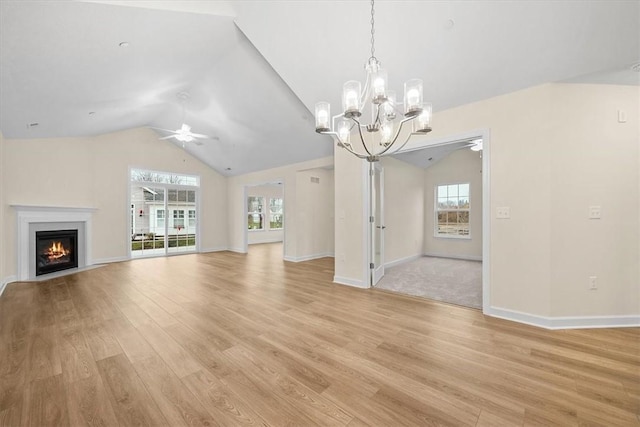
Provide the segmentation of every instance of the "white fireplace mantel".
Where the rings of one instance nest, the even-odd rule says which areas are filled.
[[[21,205],[14,204],[9,205],[17,211],[17,273],[19,281],[30,280],[29,260],[30,260],[29,246],[30,232],[30,224],[37,223],[50,223],[73,222],[84,223],[84,236],[85,266],[92,265],[91,249],[92,247],[91,231],[92,227],[92,214],[98,209],[89,207],[69,207],[53,206]]]

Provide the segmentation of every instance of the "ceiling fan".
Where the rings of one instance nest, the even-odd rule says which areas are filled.
[[[201,139],[218,139],[217,137],[191,132],[191,127],[185,123],[185,103],[189,98],[189,94],[186,92],[179,92],[176,97],[182,102],[182,125],[179,129],[173,130],[151,127],[153,129],[171,133],[169,135],[159,138],[161,140],[166,140],[171,138],[175,138],[178,141],[182,142],[183,148],[186,143],[192,142],[197,145],[203,145],[202,141],[198,141]]]
[[[159,128],[152,127],[152,129],[158,130],[171,133],[172,134],[158,139],[165,140],[173,138],[183,143],[192,142],[197,145],[203,145],[202,141],[199,141],[199,139],[215,139],[214,137],[202,134],[195,133],[191,132],[191,127],[184,122],[179,129],[175,130],[171,130]]]

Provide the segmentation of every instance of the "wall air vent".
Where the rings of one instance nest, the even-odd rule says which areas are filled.
[[[311,177],[310,179],[311,183],[314,183],[319,184],[320,182],[320,178],[318,177]]]

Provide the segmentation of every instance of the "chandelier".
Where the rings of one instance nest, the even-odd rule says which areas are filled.
[[[316,132],[335,137],[338,145],[359,158],[372,162],[378,161],[380,157],[392,154],[402,149],[413,135],[426,134],[432,130],[430,126],[432,105],[423,102],[423,82],[419,79],[411,79],[404,83],[404,103],[400,104],[396,102],[396,92],[388,89],[387,72],[381,68],[381,64],[375,56],[375,41],[374,0],[371,0],[371,55],[365,65],[366,75],[364,89],[359,81],[351,80],[344,83],[342,97],[342,113],[332,117],[330,113],[330,103],[322,101],[315,104],[315,112]],[[368,124],[362,123],[362,117],[370,114],[371,120]],[[412,129],[403,131],[403,126],[411,121]]]

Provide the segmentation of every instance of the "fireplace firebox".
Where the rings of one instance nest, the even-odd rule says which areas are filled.
[[[78,241],[78,230],[57,230],[53,231],[36,231],[36,253],[35,251],[36,276],[78,267],[78,257],[77,253]]]

